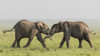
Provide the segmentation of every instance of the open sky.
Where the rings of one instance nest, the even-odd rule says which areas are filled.
[[[72,19],[70,18],[75,18],[90,19],[100,19],[100,0],[0,0],[0,19],[21,19],[26,18],[24,19],[33,18],[37,19],[41,18],[50,19],[67,18]]]

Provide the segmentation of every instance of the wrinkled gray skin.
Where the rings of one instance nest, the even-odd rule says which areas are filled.
[[[31,42],[35,35],[37,38],[41,43],[44,48],[46,47],[46,46],[42,38],[41,33],[43,33],[47,35],[48,35],[49,31],[49,29],[47,25],[40,21],[38,22],[31,22],[27,20],[22,20],[18,22],[17,22],[15,26],[10,30],[4,30],[3,33],[9,32],[10,31],[14,29],[15,29],[15,41],[13,43],[11,47],[15,47],[16,42],[17,43],[17,47],[20,47],[20,40],[23,38],[29,38],[28,42],[27,43],[24,47],[28,47],[29,46]]]
[[[69,48],[69,41],[71,36],[75,38],[78,38],[79,42],[79,48],[82,48],[82,41],[83,39],[87,41],[92,49],[92,47],[93,47],[91,43],[89,34],[90,32],[89,27],[83,22],[72,22],[66,21],[64,22],[60,22],[56,24],[53,25],[51,29],[51,32],[49,33],[50,35],[45,37],[44,40],[47,38],[51,37],[56,33],[63,32],[64,35],[59,47],[60,49],[62,47],[65,41],[66,41],[67,48]]]

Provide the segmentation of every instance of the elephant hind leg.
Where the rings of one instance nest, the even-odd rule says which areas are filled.
[[[84,38],[89,44],[91,48],[93,47],[91,41],[90,42],[90,38],[89,34],[84,34]]]
[[[78,39],[79,41],[79,47],[77,48],[82,48],[82,40],[84,39]]]
[[[22,38],[21,36],[17,41],[17,47],[21,48],[20,47],[20,41]]]
[[[28,47],[33,39],[33,37],[30,37],[27,43],[24,47],[24,48]]]
[[[37,30],[33,30],[31,34],[30,35],[29,39],[27,43],[24,47],[25,48],[29,46],[34,37],[37,33]]]
[[[11,47],[15,47],[15,45],[17,41],[16,37]]]
[[[21,36],[19,33],[15,33],[15,39],[11,47],[15,47],[16,44],[18,40]]]

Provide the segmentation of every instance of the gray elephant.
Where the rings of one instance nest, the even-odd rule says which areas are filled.
[[[35,35],[36,37],[37,35],[37,38],[41,43],[44,48],[46,47],[46,46],[42,38],[41,33],[43,33],[47,35],[48,35],[49,31],[49,27],[44,23],[40,21],[38,22],[31,22],[27,20],[22,20],[18,22],[17,22],[14,27],[10,30],[4,30],[3,33],[5,33],[13,30],[14,28],[15,30],[15,40],[11,47],[15,47],[16,42],[17,43],[17,47],[20,47],[20,40],[23,38],[29,38],[28,42],[27,43],[24,47],[28,47],[29,46],[31,42]]]
[[[91,43],[89,34],[90,32],[88,25],[83,22],[78,21],[80,22],[74,22],[67,21],[63,22],[59,22],[59,23],[53,25],[51,29],[51,33],[50,31],[49,36],[47,36],[43,39],[45,40],[47,38],[51,37],[56,33],[63,32],[64,34],[64,35],[59,47],[60,49],[62,47],[65,41],[66,41],[67,48],[69,48],[69,41],[71,36],[75,38],[78,38],[79,42],[79,48],[82,48],[82,41],[83,39],[87,41],[90,45],[91,49],[93,47]]]

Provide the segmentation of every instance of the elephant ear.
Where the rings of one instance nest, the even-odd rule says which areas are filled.
[[[71,22],[66,21],[64,24],[64,28],[67,28],[71,30]]]
[[[68,27],[71,27],[71,23],[67,21],[66,24],[67,22]]]
[[[42,22],[38,22],[37,25],[39,31],[41,31],[41,30],[43,27],[43,23]]]

